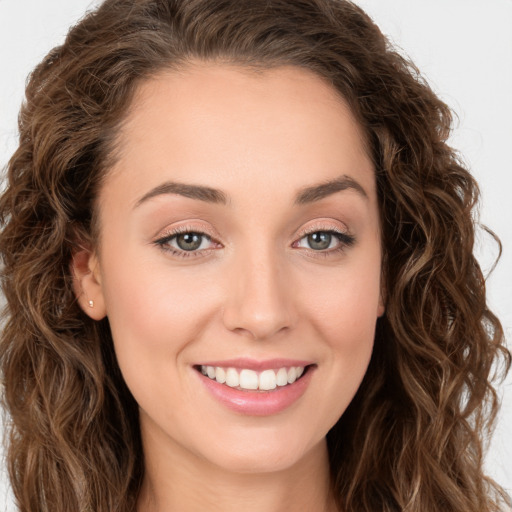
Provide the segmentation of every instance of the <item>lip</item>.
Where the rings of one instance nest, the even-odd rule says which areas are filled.
[[[308,366],[307,371],[294,383],[268,391],[261,391],[241,390],[227,386],[209,378],[196,369],[194,371],[201,383],[213,398],[229,409],[240,414],[255,416],[267,416],[280,413],[295,404],[305,393],[310,383],[317,366],[310,363],[303,364],[305,361],[276,360],[263,361],[255,365],[247,365],[247,360],[237,360],[238,362],[245,361],[243,365],[234,366],[233,361],[219,361],[208,363],[208,365],[217,366],[264,370],[286,366]],[[280,363],[286,361],[285,365]],[[278,365],[274,366],[277,361]]]
[[[306,367],[314,364],[312,361],[298,360],[283,358],[276,358],[258,361],[258,360],[243,357],[228,360],[218,361],[211,361],[201,362],[194,365],[198,367],[203,366],[208,366],[228,368],[230,367],[238,369],[249,369],[259,372],[270,369],[278,369],[284,367],[290,367],[297,366]]]

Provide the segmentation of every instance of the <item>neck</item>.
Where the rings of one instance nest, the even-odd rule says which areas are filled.
[[[137,512],[166,512],[177,510],[181,512],[196,512],[206,510],[228,512],[238,512],[243,509],[253,512],[281,512],[285,510],[301,510],[309,512],[334,512],[338,510],[331,490],[327,446],[324,439],[291,467],[272,472],[254,473],[230,471],[191,453],[181,446],[175,445],[164,450],[146,439],[144,443],[145,465],[145,475],[137,508]]]

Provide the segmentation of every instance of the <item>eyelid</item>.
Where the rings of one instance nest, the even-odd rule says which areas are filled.
[[[158,234],[152,243],[158,246],[163,251],[179,258],[191,258],[204,256],[210,253],[215,248],[200,249],[202,250],[187,251],[167,245],[172,239],[183,233],[195,233],[206,238],[213,244],[223,246],[216,238],[216,235],[212,235],[210,230],[204,226],[198,227],[187,224],[165,229]]]
[[[310,234],[322,231],[323,232],[335,232],[341,235],[347,236],[351,236],[351,235],[348,229],[343,229],[338,227],[331,224],[328,224],[324,221],[318,221],[318,223],[312,224],[300,230],[297,236],[299,240],[300,239]]]
[[[212,231],[204,226],[198,227],[191,225],[181,225],[173,228],[169,228],[160,233],[152,243],[159,246],[161,250],[169,253],[174,256],[184,258],[205,256],[211,253],[216,248],[210,247],[210,248],[188,251],[167,245],[172,239],[184,233],[195,233],[206,238],[213,244],[222,247],[222,245],[217,239],[217,235],[212,235]],[[338,247],[324,250],[319,250],[303,248],[301,249],[316,256],[322,256],[326,257],[335,253],[340,252],[352,246],[356,241],[354,236],[347,230],[328,224],[324,221],[317,221],[317,223],[304,227],[294,239],[292,246],[293,247],[303,239],[311,234],[322,232],[333,233],[339,243]]]
[[[316,250],[311,248],[301,247],[302,251],[311,256],[317,258],[327,258],[342,254],[356,243],[356,237],[351,234],[349,230],[340,229],[339,227],[325,224],[320,220],[319,223],[311,225],[301,231],[300,233],[293,243],[294,248],[298,244],[305,238],[311,234],[320,232],[331,233],[338,241],[338,245],[335,247],[322,250]]]
[[[196,216],[192,214],[190,217],[184,217],[176,219],[165,224],[157,231],[153,232],[149,241],[155,242],[159,239],[183,233],[192,232],[203,234],[209,237],[213,240],[217,241],[220,239],[219,234],[213,226],[212,226],[210,221],[206,220],[201,216]]]
[[[190,224],[184,225],[179,225],[175,227],[166,228],[158,233],[155,237],[155,241],[168,237],[179,235],[179,234],[192,232],[204,235],[210,238],[210,239],[215,240],[216,236],[213,231],[204,226],[194,226]]]

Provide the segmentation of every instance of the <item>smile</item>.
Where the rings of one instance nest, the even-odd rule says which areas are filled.
[[[318,368],[316,364],[312,364],[305,361],[275,360],[263,362],[241,359],[222,363],[221,361],[209,364],[199,364],[194,366],[195,372],[208,395],[224,406],[239,414],[257,416],[264,416],[276,414],[284,411],[300,400],[308,388],[312,378]]]
[[[225,368],[225,367],[201,365],[200,369],[202,374],[221,384],[225,384],[230,387],[242,390],[254,390],[267,391],[292,384],[304,374],[304,366],[282,367],[278,369],[269,369],[259,372],[248,368],[238,369],[231,367]]]

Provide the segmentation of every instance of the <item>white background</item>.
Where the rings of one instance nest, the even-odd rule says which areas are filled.
[[[499,265],[488,281],[488,290],[491,307],[502,320],[510,343],[512,336],[512,168],[510,153],[512,142],[512,0],[356,0],[374,19],[381,28],[420,68],[434,89],[456,112],[459,120],[451,140],[452,145],[461,151],[482,187],[481,221],[493,229],[502,238],[504,253]],[[16,146],[16,116],[22,99],[26,76],[52,47],[62,42],[70,25],[98,2],[87,0],[0,0],[0,169],[4,166]],[[499,388],[503,404],[495,434],[487,458],[487,471],[501,484],[512,492],[512,444],[506,441],[512,431],[512,375]],[[9,496],[6,474],[3,468],[0,472],[0,511],[10,512],[15,510]],[[478,253],[484,268],[489,268],[496,251],[483,236]]]

